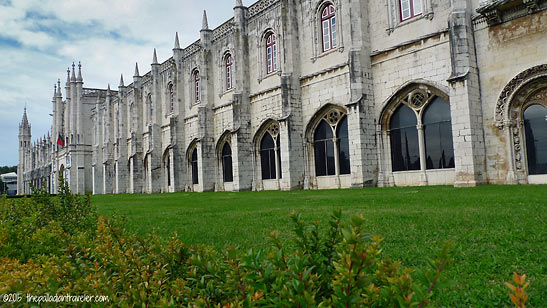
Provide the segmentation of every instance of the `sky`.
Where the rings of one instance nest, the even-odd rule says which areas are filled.
[[[136,61],[142,76],[149,71],[155,47],[160,63],[172,56],[175,32],[179,33],[180,45],[184,48],[199,39],[203,10],[207,11],[209,26],[213,29],[232,17],[236,0],[24,0],[0,0],[0,166],[18,164],[18,128],[26,104],[28,117],[32,127],[33,141],[47,134],[51,126],[53,87],[59,77],[64,90],[67,67],[81,60],[85,88],[106,88],[109,83],[116,89],[122,73],[127,84],[131,83]],[[248,6],[256,0],[247,0],[242,3]]]

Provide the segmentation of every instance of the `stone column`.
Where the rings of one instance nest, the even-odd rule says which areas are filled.
[[[471,21],[471,9],[467,1],[454,1],[452,5],[452,10],[449,17],[449,26],[452,73],[448,81],[450,85],[450,104],[451,108],[456,174],[455,187],[475,186],[485,182],[486,159],[480,91],[473,32]]]

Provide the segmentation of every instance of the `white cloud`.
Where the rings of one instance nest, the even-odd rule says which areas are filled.
[[[60,78],[63,85],[66,78],[66,68],[74,61],[82,61],[85,87],[104,88],[109,82],[115,89],[119,81],[119,74],[123,73],[127,84],[132,80],[135,62],[139,62],[141,75],[150,70],[153,48],[157,48],[159,62],[171,57],[175,31],[179,33],[182,48],[198,39],[203,9],[207,10],[210,26],[215,27],[232,17],[235,1],[204,0],[200,1],[162,0],[17,0],[9,2],[0,0],[0,77],[0,141],[2,145],[0,152],[0,165],[15,165],[18,160],[17,143],[18,128],[25,102],[28,107],[28,116],[32,126],[34,140],[46,134],[51,124],[51,100],[55,81]]]

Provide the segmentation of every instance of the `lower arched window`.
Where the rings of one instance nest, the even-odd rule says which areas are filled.
[[[190,162],[191,166],[192,178],[192,184],[197,184],[199,183],[198,176],[198,161],[197,148],[193,148],[195,149],[192,152]]]
[[[276,142],[274,142],[274,139],[270,133],[266,132],[262,138],[260,145],[261,168],[262,172],[262,179],[266,180],[271,179],[276,179],[277,171],[277,164],[280,167],[279,178],[281,178],[281,166],[280,161],[281,159],[279,147],[280,147],[280,138],[278,134],[276,138]],[[276,158],[276,152],[277,154],[277,161]]]
[[[436,97],[427,107],[423,115],[424,134],[426,157],[426,169],[434,169],[455,168],[451,120],[450,105],[446,101],[439,97]]]
[[[350,174],[349,144],[348,133],[347,117],[341,114],[337,111],[332,111],[327,114],[325,118],[321,120],[314,133],[314,152],[316,176],[325,176],[336,175],[336,157],[338,157],[339,170],[339,174]]]
[[[230,145],[226,142],[223,147],[222,150],[222,160],[223,178],[224,182],[233,182],[232,160],[232,153]]]
[[[530,175],[547,174],[547,108],[540,105],[532,105],[525,109],[523,116],[526,142],[526,149],[528,165],[528,172]]]
[[[390,126],[391,154],[392,158],[392,171],[399,171],[420,170],[420,161],[417,126],[417,118],[415,112],[407,106],[402,103],[391,117]]]
[[[166,158],[166,168],[167,186],[170,187],[171,185],[171,158],[169,154],[170,153],[167,153]]]
[[[337,130],[338,146],[338,154],[339,158],[340,174],[350,174],[350,162],[349,147],[348,128],[348,124],[347,117],[343,117],[341,121],[338,124],[336,130]]]

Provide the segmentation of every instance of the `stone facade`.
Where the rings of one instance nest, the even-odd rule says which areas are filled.
[[[122,75],[117,91],[84,88],[81,67],[69,69],[63,98],[60,80],[56,85],[53,98],[53,124],[50,134],[31,144],[31,129],[25,112],[20,128],[19,193],[30,193],[30,183],[36,188],[44,183],[55,193],[59,173],[67,179],[72,190],[79,193],[152,193],[186,191],[222,191],[316,189],[375,186],[432,185],[471,186],[488,183],[547,183],[547,175],[529,173],[529,152],[523,112],[530,105],[547,106],[547,1],[543,0],[408,0],[359,1],[355,0],[261,0],[247,8],[236,0],[234,17],[215,29],[210,30],[205,13],[199,40],[183,49],[176,35],[172,58],[159,63],[154,49],[150,71],[141,75],[137,64],[132,83],[125,85]],[[414,124],[398,127],[395,123],[404,110],[414,114]],[[434,114],[433,107],[447,106],[441,114]]]

